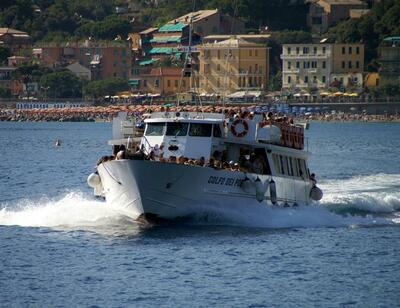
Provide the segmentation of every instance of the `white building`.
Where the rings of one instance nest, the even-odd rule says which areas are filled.
[[[20,102],[16,103],[16,109],[33,109],[37,108],[40,109],[61,108],[66,108],[85,107],[90,105],[86,102],[80,101],[82,102],[53,102],[33,101],[28,101],[26,102]]]
[[[327,88],[329,84],[330,75],[332,71],[332,45],[318,43],[316,44],[284,44],[281,56],[282,62],[282,88],[296,90],[294,89],[321,88]]]

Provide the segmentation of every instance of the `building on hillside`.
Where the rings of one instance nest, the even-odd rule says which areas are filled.
[[[21,56],[12,56],[7,58],[8,62],[8,66],[12,66],[17,67],[21,65],[23,65],[29,63],[30,58],[29,57]]]
[[[380,82],[380,80],[379,73],[375,72],[370,72],[366,74],[364,80],[364,86],[367,88],[373,88],[379,86]]]
[[[297,89],[306,89],[313,88],[317,89],[329,87],[329,77],[332,71],[332,45],[315,43],[316,44],[285,44],[283,45],[281,57],[282,61],[282,88],[290,90],[292,93],[297,91]]]
[[[368,5],[364,1],[358,0],[316,0],[310,2],[309,8],[309,12],[307,18],[307,23],[310,28],[312,32],[320,33],[324,33],[331,26],[335,25],[339,22],[346,19],[350,18],[350,11],[353,10],[367,9]]]
[[[378,61],[380,65],[379,74],[381,78],[381,84],[388,83],[400,83],[400,36],[396,37],[389,37],[385,38],[378,49]]]
[[[149,68],[147,72],[143,72],[141,75],[134,79],[130,79],[130,84],[133,91],[143,93],[148,93],[159,94],[165,96],[174,95],[181,92],[186,92],[190,90],[191,84],[191,77],[182,77],[182,69],[177,67],[160,67],[156,68]]]
[[[241,20],[222,13],[217,9],[212,10],[202,10],[194,12],[189,13],[173,20],[169,22],[169,24],[178,23],[182,23],[188,25],[191,18],[192,20],[193,31],[198,34],[202,37],[213,34],[237,34],[245,32],[245,26],[243,21]]]
[[[93,80],[117,77],[128,79],[131,72],[131,50],[130,45],[122,41],[112,41],[102,42],[87,41],[83,42],[72,42],[60,44],[50,43],[44,43],[33,50],[34,57],[41,63],[54,68],[65,67],[76,62],[85,67],[90,69],[91,73],[91,77]]]
[[[282,88],[288,90],[292,93],[296,92],[302,89],[310,91],[315,91],[319,89],[326,89],[330,87],[334,87],[343,90],[347,88],[361,88],[363,84],[364,54],[364,46],[361,44],[341,44],[319,43],[313,43],[309,44],[284,44],[281,55],[282,63]]]
[[[200,92],[207,93],[218,93],[223,94],[232,93],[240,91],[263,91],[267,88],[269,73],[269,49],[265,46],[246,41],[246,40],[233,36],[227,40],[214,43],[210,43],[204,44],[198,47],[200,53],[199,58],[199,84]]]
[[[128,37],[131,42],[132,55],[135,59],[139,59],[145,56],[145,52],[151,49],[151,46],[150,41],[153,37],[153,33],[154,33],[159,29],[157,28],[149,28],[140,32],[133,33],[129,33]]]
[[[235,37],[239,39],[243,39],[249,42],[260,44],[265,44],[271,36],[270,34],[236,34]],[[202,38],[202,42],[203,44],[208,43],[214,43],[226,40],[232,37],[232,35],[226,34],[220,34],[218,35],[209,35]]]
[[[74,62],[66,67],[68,70],[75,74],[78,78],[85,79],[89,81],[91,80],[91,70],[88,68],[82,65],[78,62]]]
[[[361,88],[363,85],[364,59],[364,45],[359,43],[355,43],[341,44],[337,43],[332,45],[333,47],[332,68],[332,72],[330,76],[330,86],[337,87],[337,85],[346,89],[353,88]]]
[[[0,28],[0,45],[10,49],[11,55],[15,55],[24,56],[26,52],[29,52],[32,47],[31,39],[28,33],[10,28]]]
[[[213,35],[239,33],[245,32],[244,22],[238,19],[225,15],[216,9],[214,10],[202,10],[189,13],[170,21],[159,28],[150,28],[139,33],[131,33],[129,36],[132,41],[132,49],[137,50],[138,60],[160,59],[174,57],[181,60],[181,56],[185,49],[181,47],[189,45],[189,25],[192,20],[192,45],[196,45],[200,43],[202,37],[213,34]]]

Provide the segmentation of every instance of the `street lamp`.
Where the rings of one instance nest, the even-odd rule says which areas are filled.
[[[45,91],[45,103],[47,100],[47,92],[50,88],[48,85],[47,87],[41,86],[40,88]]]

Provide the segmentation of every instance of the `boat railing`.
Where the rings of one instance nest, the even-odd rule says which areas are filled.
[[[140,147],[143,152],[147,155],[149,155],[151,151],[152,147],[150,143],[144,134],[141,139],[141,143]]]

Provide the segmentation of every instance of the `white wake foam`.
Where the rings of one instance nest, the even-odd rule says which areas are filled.
[[[320,203],[333,209],[344,210],[356,210],[373,213],[392,213],[400,210],[400,175],[396,174],[378,174],[371,176],[356,177],[344,180],[334,180],[325,182],[320,185],[324,192],[324,198]]]
[[[366,225],[400,224],[400,192],[399,187],[400,175],[381,175],[359,177],[343,180],[332,180],[323,182],[319,184],[324,191],[324,197],[322,201],[316,204],[291,208],[260,206],[254,211],[248,212],[244,204],[242,212],[230,212],[218,213],[218,208],[207,215],[208,219],[204,221],[204,216],[193,222],[200,224],[232,224],[253,227],[276,228],[307,227],[332,227]],[[0,204],[0,225],[16,225],[30,227],[45,227],[77,230],[81,229],[104,233],[116,233],[137,232],[138,226],[134,221],[134,217],[126,209],[113,207],[104,202],[95,200],[80,193],[73,192],[57,199],[43,199],[35,201],[23,200],[15,204]],[[210,204],[204,207],[210,209]]]
[[[134,228],[137,226],[129,213],[120,208],[111,207],[104,202],[85,197],[82,193],[70,192],[61,198],[55,199],[49,199],[43,198],[37,201],[23,200],[16,204],[10,205],[4,204],[0,206],[0,225],[15,225],[27,227],[45,227],[67,229],[80,229],[97,231],[102,232],[108,228],[110,233],[127,228]]]

